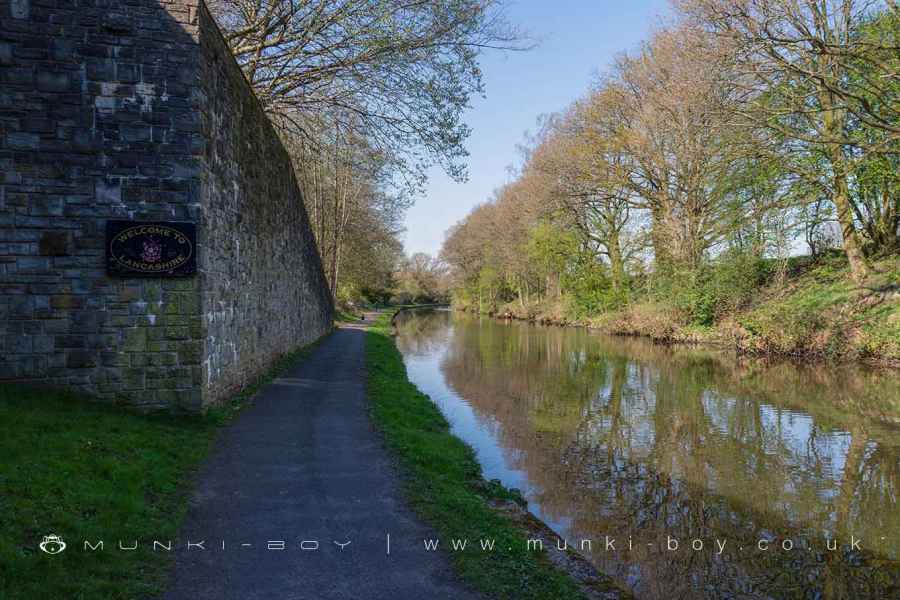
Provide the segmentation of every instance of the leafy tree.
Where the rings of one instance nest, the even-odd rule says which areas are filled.
[[[690,20],[716,35],[725,56],[732,60],[745,98],[737,110],[751,124],[769,129],[783,145],[782,155],[789,161],[792,154],[816,153],[825,172],[804,170],[805,160],[792,163],[802,177],[817,182],[828,191],[841,227],[844,246],[854,278],[862,281],[869,272],[857,219],[860,207],[854,200],[851,189],[854,170],[859,161],[874,153],[896,153],[900,136],[897,69],[900,65],[900,15],[895,4],[862,0],[824,0],[820,2],[798,2],[794,0],[741,0],[733,3],[720,0],[678,0],[677,5]],[[870,128],[881,133],[873,136],[861,132]]]

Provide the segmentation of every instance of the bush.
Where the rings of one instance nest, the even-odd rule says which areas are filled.
[[[572,318],[579,319],[616,309],[625,305],[628,295],[626,290],[616,291],[612,286],[607,267],[598,261],[591,255],[582,253],[577,256],[574,264],[562,276],[562,286],[567,292],[567,312]]]
[[[674,271],[657,289],[658,300],[671,304],[687,316],[690,322],[697,325],[709,326],[726,315],[734,312],[747,304],[768,278],[770,268],[764,260],[752,253],[734,249],[727,251],[713,261],[693,270]]]

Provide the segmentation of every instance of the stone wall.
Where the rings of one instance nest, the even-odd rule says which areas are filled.
[[[313,339],[330,328],[331,304],[292,173],[281,146],[199,0],[71,0],[57,3],[38,0],[0,1],[0,323],[0,380],[32,382],[74,388],[108,401],[125,402],[147,409],[166,408],[196,410],[219,399],[289,349]],[[105,223],[109,219],[197,222],[199,276],[181,279],[133,279],[108,277],[105,268]]]
[[[204,5],[200,9],[201,85],[205,100],[201,107],[200,127],[206,141],[201,198],[204,209],[202,312],[206,324],[203,366],[210,397],[218,400],[261,372],[275,357],[322,336],[331,325],[331,300],[290,159]],[[328,307],[327,319],[322,319],[323,307]]]

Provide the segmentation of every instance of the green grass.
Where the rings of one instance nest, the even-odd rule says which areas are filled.
[[[619,311],[599,315],[586,320],[587,324],[614,334],[639,335],[667,342],[710,342],[729,345],[749,354],[796,357],[810,359],[863,360],[890,365],[900,363],[900,258],[891,257],[872,262],[873,274],[861,285],[851,279],[846,259],[840,255],[828,255],[814,260],[804,256],[790,261],[787,279],[770,281],[758,288],[747,305],[731,311],[711,325],[691,324],[673,303],[645,300],[639,301]]]
[[[748,350],[766,353],[805,355],[841,358],[877,358],[896,361],[900,359],[900,303],[894,291],[900,283],[900,260],[893,258],[875,262],[873,275],[861,286],[851,282],[845,262],[837,259],[826,260],[797,275],[784,286],[765,290],[752,307],[734,319],[744,330],[745,338],[742,342]]]
[[[158,593],[166,571],[165,553],[153,553],[145,544],[132,553],[113,549],[120,538],[128,546],[132,540],[174,539],[186,509],[190,474],[207,452],[217,427],[211,421],[198,417],[149,416],[130,413],[118,408],[87,402],[76,395],[27,389],[16,386],[1,386],[0,391],[0,455],[3,461],[0,476],[0,598],[133,599]],[[38,550],[42,537],[52,533],[62,536],[68,545],[65,552],[51,556]],[[84,539],[106,541],[104,552],[83,552]]]
[[[0,599],[132,599],[154,597],[161,592],[172,555],[164,551],[153,552],[148,542],[175,540],[186,510],[195,469],[209,451],[218,430],[250,403],[257,390],[309,353],[315,343],[283,356],[272,368],[222,406],[211,409],[204,416],[140,415],[121,407],[103,405],[70,393],[40,390],[12,385],[0,385]],[[47,555],[38,548],[43,536],[59,534],[68,545],[60,555]],[[105,550],[83,552],[84,539],[93,542],[105,539]],[[138,550],[127,553],[116,549],[119,539],[127,546],[140,539]]]
[[[490,506],[491,501],[517,500],[517,495],[497,484],[484,484],[479,465],[471,448],[450,433],[449,424],[432,401],[409,382],[403,362],[389,331],[390,313],[380,317],[366,335],[367,386],[375,422],[382,431],[388,445],[398,455],[406,476],[406,493],[415,510],[434,528],[441,539],[464,538],[474,541],[483,538],[495,538],[497,550],[485,554],[476,543],[474,549],[451,552],[451,558],[459,574],[468,584],[492,597],[521,599],[582,598],[575,581],[554,567],[543,554],[526,548],[527,534],[510,519]]]
[[[350,323],[359,321],[359,316],[351,312],[340,309],[336,309],[334,317],[334,321],[338,323]]]

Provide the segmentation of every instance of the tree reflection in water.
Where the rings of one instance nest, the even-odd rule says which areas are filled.
[[[399,343],[414,382],[439,402],[459,435],[476,447],[487,443],[472,424],[453,418],[454,409],[466,404],[502,452],[506,469],[495,473],[508,484],[522,483],[531,507],[572,543],[592,539],[591,560],[643,598],[897,598],[900,515],[897,504],[900,451],[900,379],[896,374],[855,367],[804,366],[740,359],[718,351],[660,347],[641,340],[608,337],[583,330],[533,326],[436,311],[409,312],[398,321]],[[603,550],[606,535],[616,538],[616,552]],[[669,536],[680,543],[677,552],[665,548]],[[851,537],[862,540],[860,552],[849,548]],[[693,539],[704,540],[702,552],[689,548]],[[759,539],[773,540],[766,552],[758,549]],[[724,553],[717,555],[716,539],[726,541]],[[827,540],[837,540],[838,550],[828,551]],[[780,544],[788,538],[794,547],[788,552]]]

